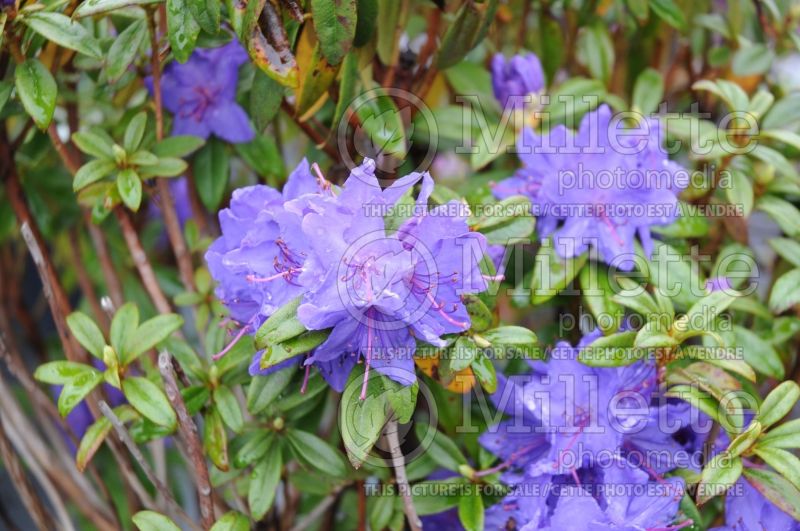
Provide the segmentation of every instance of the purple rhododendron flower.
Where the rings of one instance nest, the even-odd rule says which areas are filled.
[[[740,478],[727,494],[725,506],[725,526],[713,528],[712,531],[738,531],[767,530],[796,531],[800,530],[800,523],[776,506],[766,498],[744,478]]]
[[[172,135],[193,135],[206,139],[212,134],[231,143],[242,143],[251,141],[256,136],[246,113],[235,101],[239,67],[248,61],[248,55],[238,41],[234,40],[227,44],[216,48],[198,49],[194,51],[187,62],[182,64],[174,61],[165,67],[161,81],[163,104],[174,116]],[[152,78],[146,78],[147,87],[152,91]]]
[[[666,527],[675,519],[684,490],[683,480],[676,478],[670,478],[657,483],[650,480],[647,473],[620,459],[612,459],[602,465],[585,466],[568,474],[535,476],[527,478],[512,491],[504,500],[488,509],[486,515],[486,529],[513,529],[563,531],[643,531],[655,529],[678,529],[692,522],[688,521],[673,527]]]
[[[705,288],[710,292],[729,290],[733,289],[729,279],[726,277],[714,277],[710,278],[706,281]]]
[[[444,345],[441,335],[465,331],[471,324],[461,295],[483,291],[487,285],[478,265],[487,247],[483,236],[469,231],[467,220],[468,212],[459,201],[428,210],[427,202],[434,184],[429,174],[412,173],[382,190],[376,177],[374,161],[368,160],[354,170],[341,189],[335,189],[321,177],[315,180],[304,160],[291,175],[282,194],[267,186],[254,186],[235,191],[230,207],[219,213],[223,236],[211,246],[206,256],[212,276],[218,281],[217,295],[230,308],[232,318],[243,325],[239,335],[254,332],[278,307],[299,296],[304,297],[296,315],[309,330],[330,330],[330,336],[306,358],[305,366],[317,366],[331,386],[341,391],[355,363],[365,361],[365,386],[370,367],[403,384],[412,384],[415,378],[413,357],[418,339],[435,345]],[[387,232],[383,216],[386,209],[421,180],[416,213],[392,233]],[[255,363],[250,372],[262,372]]]
[[[551,350],[549,362],[531,361],[532,373],[510,377],[498,376],[498,391],[491,396],[498,410],[510,417],[484,432],[479,439],[481,445],[501,459],[500,464],[477,474],[502,472],[501,479],[514,488],[507,497],[486,512],[487,529],[503,529],[511,520],[520,529],[577,530],[645,530],[657,528],[678,529],[692,523],[688,521],[667,528],[676,518],[683,493],[683,481],[676,478],[664,478],[662,474],[684,464],[699,453],[712,423],[685,402],[660,402],[655,394],[657,383],[655,364],[646,359],[627,366],[602,368],[585,365],[579,359],[579,354],[601,356],[603,351],[593,351],[593,343],[602,335],[596,331],[585,336],[575,348],[561,341]]]
[[[495,97],[503,107],[509,105],[509,99],[513,106],[522,101],[518,98],[541,92],[545,85],[544,74],[540,61],[535,54],[517,55],[508,60],[499,52],[493,58],[491,63],[492,85]]]
[[[617,133],[619,123],[613,124],[610,107],[604,105],[583,118],[576,134],[560,125],[555,127],[546,135],[539,135],[530,129],[525,129],[518,140],[518,150],[523,166],[514,176],[495,185],[493,192],[500,200],[517,194],[531,198],[534,213],[539,217],[537,228],[542,237],[553,237],[557,253],[566,258],[579,255],[594,244],[605,262],[626,270],[632,269],[635,237],[639,238],[648,257],[652,251],[650,226],[670,224],[676,218],[678,211],[677,195],[685,181],[679,178],[684,169],[670,160],[660,146],[661,129],[657,119],[644,120],[640,127]]]

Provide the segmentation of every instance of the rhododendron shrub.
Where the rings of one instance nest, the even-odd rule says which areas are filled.
[[[5,488],[0,490],[0,527],[12,529],[246,530],[251,529],[670,531],[800,529],[800,342],[800,83],[798,79],[800,6],[791,1],[612,0],[608,1],[424,0],[0,0],[0,457]]]

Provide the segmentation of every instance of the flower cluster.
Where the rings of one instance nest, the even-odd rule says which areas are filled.
[[[511,417],[481,435],[481,444],[503,460],[491,471],[503,471],[501,479],[512,487],[510,495],[487,511],[487,528],[503,528],[511,520],[524,529],[618,529],[643,530],[666,526],[675,520],[684,490],[683,481],[677,478],[665,478],[663,474],[677,467],[700,469],[697,465],[712,422],[687,404],[659,399],[655,365],[648,361],[640,361],[626,367],[594,368],[581,363],[578,358],[581,351],[591,349],[600,332],[587,335],[575,349],[565,342],[559,342],[551,352],[549,362],[533,361],[529,375],[506,378],[492,398],[499,409]]]
[[[516,195],[529,196],[538,219],[538,229],[541,237],[553,237],[559,254],[566,258],[582,254],[590,245],[595,245],[604,261],[623,269],[631,269],[635,237],[639,238],[648,257],[652,249],[650,226],[671,224],[678,214],[677,194],[681,188],[681,166],[669,160],[660,145],[660,128],[657,120],[644,120],[639,128],[619,132],[612,120],[611,110],[604,105],[584,117],[576,134],[561,125],[554,127],[549,133],[540,135],[530,129],[524,129],[518,140],[518,154],[524,166],[513,176],[495,185],[493,194],[501,199]]]
[[[249,142],[256,136],[246,113],[236,102],[236,93],[239,67],[248,62],[248,55],[238,41],[234,40],[227,44],[216,48],[200,49],[195,50],[186,63],[171,62],[164,70],[161,81],[164,107],[173,114],[174,119],[172,131],[172,135],[193,135],[206,139],[212,134],[231,143]],[[147,78],[147,83],[152,93],[152,78]]]
[[[235,191],[229,208],[220,212],[222,235],[210,248],[206,256],[212,276],[218,281],[217,295],[229,307],[232,319],[242,324],[241,334],[254,332],[277,308],[298,297],[303,297],[296,316],[308,330],[330,330],[329,337],[304,360],[305,367],[316,366],[334,389],[341,390],[354,366],[363,359],[365,366],[365,386],[370,368],[407,386],[415,381],[413,356],[417,340],[443,347],[442,335],[461,332],[469,328],[471,322],[461,295],[483,291],[487,285],[479,267],[486,247],[484,236],[469,231],[465,214],[453,214],[459,209],[426,207],[434,185],[430,174],[413,173],[382,189],[375,174],[375,163],[369,159],[353,170],[341,190],[324,179],[315,165],[316,179],[305,159],[292,173],[282,192],[260,184]],[[415,215],[403,221],[395,232],[388,231],[384,218],[373,213],[389,207],[416,184],[421,183]],[[262,369],[259,354],[250,372],[259,373]]]

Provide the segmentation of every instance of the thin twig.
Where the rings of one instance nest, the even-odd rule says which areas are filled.
[[[171,313],[171,306],[160,286],[133,224],[129,214],[122,207],[118,207],[113,209],[120,224],[123,235],[136,267],[144,284],[145,288],[159,313]]]
[[[312,527],[314,522],[324,514],[335,502],[343,486],[339,486],[332,493],[327,496],[310,512],[300,520],[297,524],[292,527],[290,531],[303,531]]]
[[[161,202],[161,210],[163,214],[169,240],[175,256],[181,280],[187,290],[195,291],[194,278],[194,272],[190,253],[185,242],[175,204],[168,181],[164,178],[157,178],[157,185]],[[156,28],[154,11],[149,11],[147,18],[149,31],[151,39],[151,72],[153,88],[153,97],[155,105],[156,129],[156,141],[161,141],[164,136],[161,76],[161,63],[158,52],[158,35]]]
[[[328,143],[325,139],[329,136],[327,133],[322,134],[317,131],[307,123],[299,121],[290,105],[284,100],[281,104],[281,108],[292,118],[297,126],[321,149],[334,161],[340,161],[341,157],[336,148]]]
[[[98,405],[100,410],[106,418],[110,421],[116,432],[119,438],[125,445],[147,478],[166,501],[171,508],[173,513],[181,518],[194,529],[198,528],[191,518],[176,501],[166,486],[160,481],[143,455],[122,422],[107,403],[101,400]]]
[[[103,310],[91,279],[88,274],[87,269],[81,264],[82,258],[79,235],[77,229],[74,227],[68,231],[68,236],[70,251],[68,257],[76,273],[78,283],[94,314],[101,329],[105,332],[109,330],[108,316]]]
[[[34,491],[16,453],[13,451],[12,446],[6,434],[2,417],[0,417],[0,455],[2,458],[4,466],[13,480],[12,482],[22,501],[38,528],[44,530],[54,528],[55,524],[48,512],[44,507],[39,497]]]
[[[384,432],[384,436],[390,448],[392,464],[395,472],[396,482],[402,498],[404,509],[410,528],[414,531],[418,531],[422,528],[422,524],[414,506],[406,473],[404,461],[404,456],[401,450],[398,435],[398,424],[396,418],[393,416],[387,423]]]
[[[207,464],[203,453],[196,426],[188,412],[179,389],[173,369],[171,355],[166,350],[159,353],[158,364],[164,383],[166,394],[173,408],[177,412],[179,432],[188,450],[189,456],[196,473],[198,496],[202,522],[205,529],[210,529],[214,523],[214,513],[212,495]]]

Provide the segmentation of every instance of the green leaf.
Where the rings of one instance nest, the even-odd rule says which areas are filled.
[[[774,249],[776,253],[793,265],[800,268],[800,243],[792,239],[786,238],[774,238],[769,241],[770,246]]]
[[[680,342],[688,338],[708,332],[714,332],[715,321],[718,315],[727,309],[740,294],[729,290],[711,292],[693,305],[688,312],[673,323],[671,335]]]
[[[627,331],[625,332],[620,332],[607,336],[602,336],[591,343],[581,350],[579,354],[579,360],[583,363],[591,366],[604,367],[614,367],[628,365],[636,361],[646,354],[646,350],[640,349],[632,350],[637,335],[637,331]]]
[[[483,3],[471,2],[466,2],[462,4],[453,21],[448,27],[442,39],[437,60],[437,67],[443,70],[460,62],[479,42],[483,38],[486,25],[493,19],[497,6],[497,0],[491,0]]]
[[[297,310],[302,301],[302,297],[296,297],[279,308],[261,325],[255,336],[255,344],[257,348],[261,349],[267,346],[282,342],[298,335],[306,330],[297,318]]]
[[[136,20],[123,30],[113,42],[109,50],[106,62],[106,75],[110,83],[115,83],[127,70],[137,56],[144,41],[148,34],[144,20]],[[81,6],[86,4],[85,1]]]
[[[210,531],[248,531],[250,528],[250,520],[244,515],[236,511],[230,511],[225,514],[212,526]]]
[[[274,500],[278,485],[280,481],[282,465],[282,457],[280,452],[274,452],[262,459],[254,468],[250,476],[250,484],[248,490],[248,503],[253,519],[257,521],[261,520],[270,508]]]
[[[129,302],[120,307],[116,312],[112,320],[110,331],[110,337],[111,345],[122,360],[125,356],[125,351],[127,343],[137,330],[139,323],[139,311],[137,306],[133,303]]]
[[[223,143],[213,137],[195,156],[193,167],[195,183],[200,198],[206,208],[211,212],[215,212],[222,200],[229,177],[229,156]]]
[[[359,468],[369,456],[370,452],[380,436],[390,413],[387,398],[387,394],[380,376],[374,374],[370,374],[364,400],[360,398],[362,380],[364,376],[363,371],[352,371],[342,395],[339,410],[339,425],[347,456],[354,468]]]
[[[455,442],[443,433],[437,430],[435,426],[422,423],[415,423],[415,431],[418,439],[421,443],[428,442],[427,453],[430,458],[442,467],[452,471],[458,472],[461,465],[468,464],[466,458],[458,447]]]
[[[102,373],[94,370],[85,371],[65,383],[60,393],[58,401],[58,407],[59,413],[62,417],[66,417],[103,379]]]
[[[686,30],[686,22],[682,9],[672,0],[650,0],[649,4],[651,9],[655,12],[657,16],[671,26],[681,31]]]
[[[616,332],[619,328],[624,311],[620,304],[613,299],[614,292],[611,283],[611,273],[607,267],[599,265],[593,261],[580,270],[579,279],[583,297],[596,322],[605,335]]]
[[[204,441],[204,448],[212,462],[219,470],[226,471],[229,469],[228,446],[227,434],[219,411],[215,408],[211,408],[205,417],[204,433],[203,437]]]
[[[132,165],[141,166],[148,166],[150,167],[158,165],[164,159],[160,159],[154,154],[148,151],[144,150],[139,150],[128,156],[128,163]]]
[[[183,325],[184,321],[180,315],[174,314],[161,314],[146,321],[139,326],[133,336],[129,337],[124,349],[125,355],[122,359],[122,364],[126,365],[130,363],[143,353],[154,347],[166,339]]]
[[[156,512],[148,510],[144,510],[135,514],[132,519],[135,525],[142,531],[180,531],[180,528],[170,519],[168,517]]]
[[[255,432],[248,432],[246,436],[247,438],[246,442],[239,448],[234,457],[234,466],[237,468],[243,468],[262,458],[269,452],[275,439],[274,433],[269,431],[260,430]]]
[[[482,334],[482,337],[490,343],[493,351],[493,357],[497,359],[514,359],[520,354],[522,358],[529,359],[541,358],[542,353],[538,345],[538,340],[536,335],[530,330],[526,328],[518,326],[503,326],[488,331]]]
[[[794,485],[794,487],[800,489],[800,460],[795,455],[788,451],[783,449],[767,447],[759,447],[755,449],[755,454],[760,457],[769,465]]]
[[[385,65],[390,65],[397,45],[397,40],[395,37],[396,29],[403,21],[402,19],[404,14],[401,14],[401,7],[402,3],[395,0],[376,0],[377,4],[377,41],[376,48],[377,54],[381,62]]]
[[[774,58],[774,54],[765,44],[756,43],[741,48],[734,53],[731,65],[733,72],[736,76],[746,76],[762,74],[769,70]]]
[[[100,329],[89,316],[81,312],[74,312],[65,319],[70,330],[80,344],[91,354],[95,357],[102,360],[103,356],[103,349],[106,344],[102,331]]]
[[[780,384],[771,391],[764,400],[759,409],[757,417],[765,429],[779,421],[790,412],[800,397],[800,386],[796,383],[792,381],[785,381]]]
[[[745,477],[750,483],[755,488],[770,501],[774,504],[781,510],[791,516],[796,520],[800,520],[800,491],[791,483],[776,473],[767,470],[752,468],[745,468],[744,473]]]
[[[800,303],[800,268],[792,270],[778,278],[771,290],[769,302],[769,306],[772,311],[777,314],[782,313],[787,310]]]
[[[566,259],[559,257],[551,239],[543,241],[535,260],[531,293],[532,297],[531,302],[535,305],[541,304],[552,298],[572,281],[586,262],[589,253],[584,253],[578,257]]]
[[[345,477],[347,474],[347,468],[343,459],[340,453],[328,443],[315,435],[308,432],[293,429],[286,432],[287,438],[290,445],[295,454],[304,465],[320,471],[328,475],[335,477]]]
[[[607,28],[605,24],[598,23],[580,29],[578,36],[576,55],[578,61],[587,68],[593,77],[600,80],[607,86],[610,81],[615,59],[614,46]]]
[[[754,205],[754,192],[753,185],[749,178],[744,172],[738,171],[731,171],[731,186],[727,187],[725,191],[728,201],[732,205],[741,207],[743,213],[745,217],[749,217]]]
[[[702,472],[700,484],[698,485],[697,498],[698,505],[702,505],[714,497],[723,494],[738,480],[742,473],[742,461],[740,457],[733,457],[726,451],[720,453],[715,456],[707,463]]]
[[[125,205],[133,211],[138,211],[142,197],[142,183],[138,174],[133,169],[127,168],[119,172],[116,182],[118,191]]]
[[[182,175],[186,170],[188,165],[183,159],[168,157],[158,158],[157,163],[139,167],[139,173],[142,179],[147,179],[153,177],[176,177]]]
[[[45,383],[57,385],[65,384],[84,375],[93,372],[99,374],[99,371],[88,365],[76,362],[62,360],[45,363],[37,367],[34,373],[35,379]]]
[[[176,60],[181,63],[185,63],[188,59],[195,47],[198,36],[200,32],[200,26],[191,14],[186,0],[166,0],[167,20],[168,35],[171,48]]]
[[[102,159],[108,159],[114,162],[113,142],[105,136],[96,132],[88,131],[80,131],[72,134],[72,142],[83,152],[89,155]]]
[[[482,531],[484,528],[484,505],[478,488],[473,488],[469,492],[462,495],[459,500],[458,509],[458,515],[460,520],[466,531]],[[475,484],[471,486],[477,487]]]
[[[108,12],[134,5],[143,5],[162,2],[164,0],[85,0],[79,4],[74,13],[74,18],[82,18]]]
[[[295,367],[285,367],[266,376],[254,376],[248,388],[247,397],[247,406],[249,411],[253,414],[258,414],[269,406],[283,391],[288,385],[297,370]]]
[[[472,294],[462,295],[462,300],[465,305],[470,318],[471,330],[475,332],[480,332],[488,329],[494,321],[494,317],[491,311],[483,301],[477,296]]]
[[[262,132],[278,113],[285,92],[283,86],[259,69],[257,69],[254,75],[252,87],[250,93],[249,106],[250,114],[254,121],[257,131]]]
[[[244,425],[244,419],[238,401],[229,387],[223,386],[219,386],[213,390],[213,400],[225,424],[234,432],[239,433],[242,429]]]
[[[139,112],[129,122],[124,134],[123,146],[126,152],[130,154],[136,152],[140,145],[144,134],[147,123],[147,112]]]
[[[8,81],[0,81],[0,111],[2,111],[5,105],[8,101],[10,97],[13,88],[13,84]]]
[[[221,18],[221,7],[222,3],[218,0],[188,0],[188,4],[193,18],[197,21],[203,31],[211,35],[215,35],[219,30]]]
[[[652,68],[647,68],[638,76],[634,85],[632,100],[633,109],[642,114],[647,115],[656,111],[663,98],[664,90],[664,83],[663,76],[656,70]]]
[[[94,422],[86,431],[80,442],[79,446],[76,453],[76,466],[80,472],[83,472],[86,466],[100,447],[108,434],[112,428],[110,420],[103,416]],[[114,409],[116,416],[124,423],[137,419],[139,416],[133,408],[128,405],[123,405]]]
[[[406,155],[408,149],[403,121],[403,116],[390,96],[381,88],[376,88],[371,91],[361,94],[352,104],[352,108],[356,110],[360,123],[355,132],[356,138],[361,138],[364,145],[360,148],[365,156],[376,157],[382,153],[392,155],[399,159],[403,159]]]
[[[160,158],[182,158],[194,152],[199,149],[205,144],[205,140],[197,136],[185,135],[179,135],[166,138],[154,145],[152,149],[153,153]]]
[[[267,346],[260,363],[261,369],[276,365],[290,358],[309,352],[321,344],[329,337],[329,330],[319,331],[315,331],[306,332],[277,344]]]
[[[731,111],[746,111],[749,106],[749,99],[746,93],[738,84],[722,79],[716,81],[706,80],[702,80],[695,82],[692,86],[692,90],[702,90],[711,92],[723,100]]]
[[[357,11],[355,35],[354,34],[353,45],[357,47],[363,46],[369,42],[374,34],[377,23],[378,9],[378,4],[377,0],[357,0]]]
[[[73,191],[78,191],[93,183],[110,175],[117,167],[113,161],[101,159],[94,159],[81,166],[76,173],[73,182]]]
[[[485,235],[489,244],[506,245],[514,239],[528,239],[535,229],[535,220],[530,211],[530,199],[522,196],[513,196],[500,201],[494,205],[489,214],[477,219],[472,225],[472,230],[477,230]]]
[[[729,445],[727,450],[730,455],[735,456],[739,456],[748,451],[762,432],[763,427],[759,421],[755,420],[748,425],[748,428],[734,438]]]
[[[50,12],[37,12],[24,17],[23,22],[36,32],[48,39],[62,46],[79,52],[94,58],[101,59],[102,51],[98,42],[81,24],[60,13]]]
[[[37,59],[29,59],[17,66],[15,73],[15,80],[16,92],[23,106],[39,128],[43,130],[47,128],[52,119],[55,107],[56,96],[58,91],[56,82],[49,70]]]
[[[493,394],[497,389],[497,377],[494,365],[491,359],[484,355],[482,353],[476,357],[471,366],[474,375],[486,393]]]
[[[784,423],[772,429],[761,438],[759,442],[759,447],[786,448],[800,448],[800,419],[795,419]]]
[[[142,377],[127,377],[122,382],[122,389],[125,396],[132,406],[146,418],[156,424],[170,428],[175,426],[177,421],[176,415],[163,391],[155,384],[149,380]]]
[[[758,372],[767,376],[778,379],[784,378],[785,370],[780,357],[773,346],[749,329],[739,326],[734,326],[735,345],[743,351],[745,361]]]
[[[800,211],[791,203],[778,197],[765,195],[759,198],[756,207],[765,212],[780,226],[784,233],[790,236],[795,236],[800,235]],[[763,148],[765,146],[758,146]]]
[[[339,64],[351,47],[356,32],[356,0],[312,0],[310,2],[314,24],[321,48],[323,54],[331,65]]]

